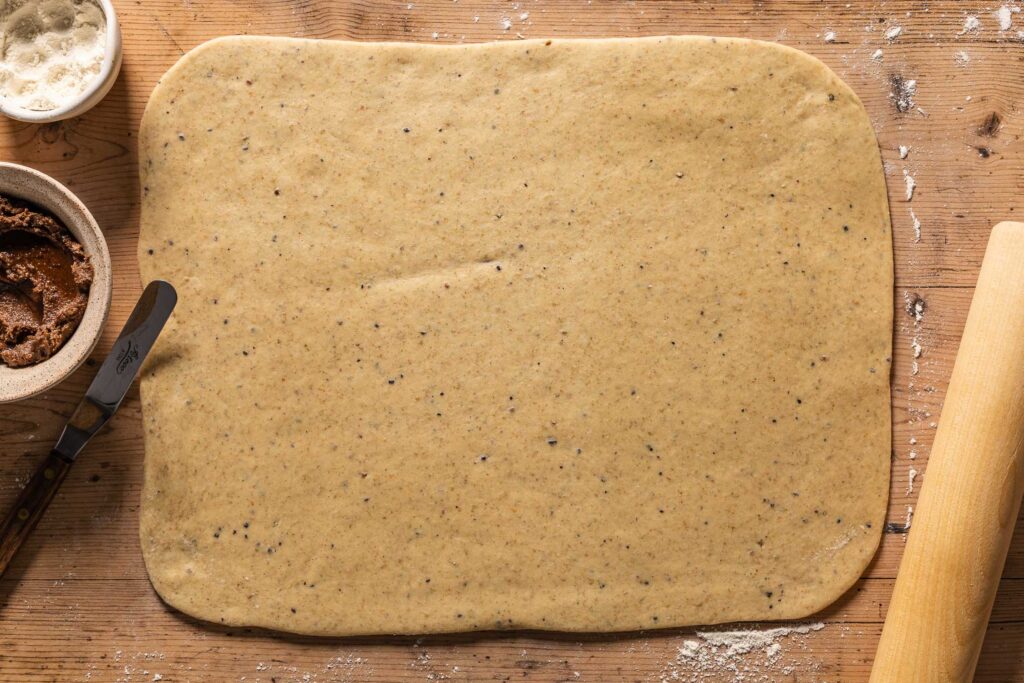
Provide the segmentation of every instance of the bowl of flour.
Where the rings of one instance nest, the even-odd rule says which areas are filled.
[[[56,121],[80,115],[100,101],[109,91],[117,77],[121,63],[121,38],[116,14],[109,0],[0,0],[0,112],[14,119],[36,123]]]

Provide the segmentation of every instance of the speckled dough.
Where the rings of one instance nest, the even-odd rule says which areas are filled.
[[[141,129],[142,222],[139,255],[143,279],[166,278],[178,288],[180,302],[142,382],[147,448],[140,535],[150,578],[167,603],[204,620],[314,634],[418,633],[517,627],[601,631],[805,616],[827,605],[853,584],[876,550],[886,511],[890,447],[891,237],[881,162],[868,118],[854,94],[819,61],[787,47],[744,40],[693,37],[605,41],[524,41],[449,47],[247,38],[218,39],[189,53],[167,74],[151,98]]]

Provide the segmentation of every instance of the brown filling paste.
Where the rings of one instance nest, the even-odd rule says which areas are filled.
[[[49,358],[68,340],[79,324],[85,312],[93,271],[83,247],[57,219],[25,202],[0,195],[0,361],[12,367],[30,366]]]

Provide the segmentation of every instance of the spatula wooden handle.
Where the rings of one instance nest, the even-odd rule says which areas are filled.
[[[871,683],[940,682],[970,681],[973,676],[1021,502],[1024,479],[1024,239],[1024,223],[1001,223],[993,229],[964,331],[913,521],[870,679]]]
[[[71,467],[71,463],[56,452],[51,452],[39,466],[0,525],[0,577],[4,573],[20,547],[42,517]]]

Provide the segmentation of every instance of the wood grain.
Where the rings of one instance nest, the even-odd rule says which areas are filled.
[[[773,0],[728,2],[571,0],[408,0],[385,2],[342,0],[115,0],[124,31],[124,71],[108,97],[96,109],[73,121],[40,126],[0,120],[0,158],[34,166],[68,184],[88,205],[105,231],[115,265],[112,316],[93,359],[105,355],[141,290],[134,255],[138,230],[137,129],[149,92],[165,70],[184,52],[210,37],[241,33],[363,40],[463,42],[543,37],[618,36],[698,33],[776,40],[815,54],[841,75],[861,97],[875,127],[887,166],[896,258],[893,394],[894,441],[890,530],[867,574],[845,597],[818,616],[825,628],[802,637],[783,639],[781,660],[766,668],[753,652],[745,664],[771,681],[866,681],[906,537],[901,531],[918,490],[909,491],[909,469],[919,470],[915,485],[927,479],[927,458],[988,233],[997,221],[1020,219],[1024,180],[1024,44],[1014,37],[1024,26],[1024,14],[1015,15],[1013,31],[1000,33],[991,11],[955,2]],[[691,630],[583,637],[532,633],[413,639],[305,640],[207,627],[165,608],[148,584],[137,541],[137,515],[141,478],[141,419],[136,388],[103,434],[81,456],[41,524],[0,583],[0,681],[152,681],[157,673],[166,681],[404,681],[427,680],[637,681],[692,680],[696,673],[675,660]],[[9,505],[49,448],[96,370],[95,362],[43,396],[0,408],[0,505]],[[1024,528],[1017,525],[975,680],[1024,682]],[[916,108],[899,113],[890,97],[893,76],[917,80]],[[982,31],[959,36],[967,9],[977,10]],[[904,168],[917,180],[913,202],[905,202]],[[906,302],[922,299],[925,307],[920,322],[906,312]],[[736,672],[711,670],[698,680],[735,680]],[[885,41],[883,31],[898,24],[904,31],[893,43]],[[910,208],[921,222],[921,240],[916,242]],[[962,50],[970,60],[962,67],[953,58]],[[898,145],[910,146],[908,158],[899,159]],[[915,336],[922,350],[915,360],[911,343]],[[825,31],[835,31],[835,43],[824,42]]]

